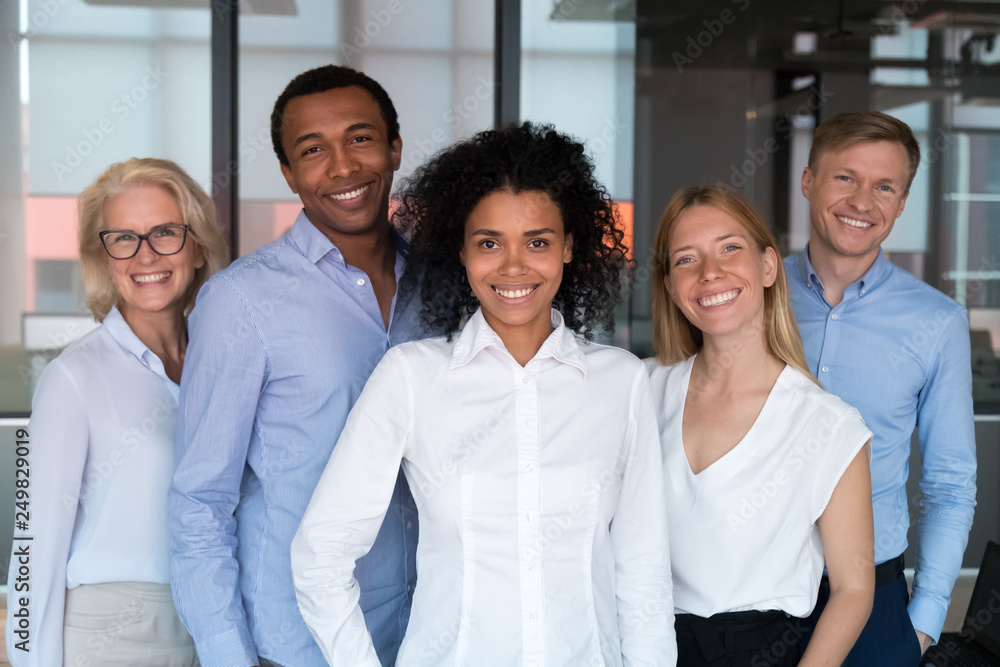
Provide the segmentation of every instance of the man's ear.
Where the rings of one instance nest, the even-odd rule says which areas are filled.
[[[289,166],[282,163],[280,167],[282,174],[286,181],[289,187],[294,194],[298,194],[297,187],[295,181],[294,176]]]
[[[896,220],[901,216],[904,210],[907,199],[909,194],[909,189],[902,197],[896,216]]]
[[[401,167],[402,138],[397,136],[390,144],[390,148],[393,162],[393,171],[397,171]]]
[[[810,192],[813,179],[813,175],[808,166],[803,171],[801,179],[801,190],[803,195],[807,200],[810,199]]]

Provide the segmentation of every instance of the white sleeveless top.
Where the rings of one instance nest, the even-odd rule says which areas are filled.
[[[682,419],[694,357],[672,366],[662,366],[653,359],[646,360],[659,419],[665,471],[675,611],[707,617],[720,612],[779,609],[793,616],[804,617],[813,611],[824,566],[823,550],[816,521],[822,515],[843,472],[872,435],[857,411],[789,365],[781,372],[752,428],[732,450],[695,476],[682,446]]]

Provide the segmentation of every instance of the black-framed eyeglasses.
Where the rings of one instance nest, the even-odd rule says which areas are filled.
[[[147,241],[151,249],[158,255],[167,256],[179,253],[183,249],[186,239],[188,224],[164,224],[156,227],[146,234],[139,234],[131,230],[106,230],[99,233],[102,244],[109,256],[121,260],[133,258],[138,252],[143,240]]]

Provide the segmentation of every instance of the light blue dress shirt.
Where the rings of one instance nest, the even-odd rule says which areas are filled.
[[[793,305],[810,368],[826,389],[858,409],[874,435],[871,467],[875,534],[875,563],[881,563],[898,556],[906,549],[910,505],[920,508],[916,570],[913,595],[907,609],[914,627],[938,641],[973,519],[976,489],[976,459],[971,387],[971,358],[968,318],[965,309],[950,298],[890,263],[882,252],[860,280],[846,288],[842,302],[832,308],[824,296],[824,289],[805,251],[785,259]],[[916,426],[922,458],[919,498],[907,499],[906,487],[911,437]]]
[[[216,275],[202,288],[189,321],[189,341],[181,386],[175,471],[168,498],[173,589],[180,617],[195,639],[202,667],[240,667],[258,664],[258,656],[291,667],[323,666],[327,664],[301,617],[294,594],[290,562],[290,543],[351,409],[375,366],[391,345],[418,337],[417,302],[402,295],[394,296],[388,333],[367,274],[344,261],[337,248],[302,213],[288,233]],[[364,616],[382,664],[392,665],[407,623],[415,578],[416,510],[401,474],[374,548],[356,564]],[[403,268],[402,256],[396,255],[397,284]]]

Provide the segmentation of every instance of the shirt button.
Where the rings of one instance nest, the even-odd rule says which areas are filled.
[[[838,315],[837,313],[833,313],[830,318],[835,320],[838,319]]]
[[[527,463],[526,465],[525,463],[524,470],[527,472],[532,472],[534,468],[534,467],[531,463]]]
[[[527,564],[527,568],[530,570],[534,569],[535,565],[535,561],[529,561]]]
[[[538,619],[538,614],[532,611],[529,615],[529,620],[533,621],[537,621]]]
[[[412,530],[412,521],[407,521],[406,524],[406,529],[408,530]]]
[[[363,278],[358,278],[356,281],[357,286],[361,286],[365,285],[365,279]]]
[[[524,376],[521,381],[523,385],[524,384],[528,384],[530,383],[530,379],[528,376]]]
[[[533,522],[534,517],[532,513],[527,513],[525,516],[525,520],[529,523]]]
[[[829,372],[829,368],[828,366],[824,366],[821,368],[821,372],[825,373]]]
[[[413,590],[413,586],[412,584],[408,584],[406,588],[407,592],[412,594]]]

